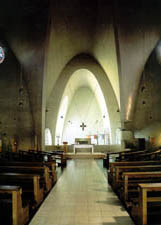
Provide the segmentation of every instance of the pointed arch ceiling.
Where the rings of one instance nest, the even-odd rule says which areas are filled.
[[[112,133],[113,138],[114,138],[116,129],[117,129],[120,124],[120,114],[118,111],[118,103],[115,94],[106,74],[102,68],[94,58],[90,56],[85,54],[81,54],[73,58],[67,65],[62,72],[58,79],[56,84],[53,89],[52,93],[49,100],[47,104],[48,111],[46,117],[46,127],[50,128],[52,132],[52,135],[55,135],[56,122],[59,109],[62,98],[67,84],[70,78],[76,70],[79,75],[79,70],[82,69],[86,69],[92,73],[99,84],[102,90],[105,100],[109,114],[110,121],[111,125]],[[83,76],[82,79],[78,79],[73,77],[75,84],[73,87],[73,91],[82,85],[89,85],[89,86],[93,91],[95,88],[96,83],[94,81],[93,83],[93,78],[85,79],[85,74],[83,79]]]
[[[48,46],[46,56],[46,64],[45,73],[46,87],[45,91],[46,99],[47,102],[52,92],[52,90],[58,79],[63,69],[73,57],[84,52],[89,54],[93,56],[99,63],[105,71],[112,86],[117,99],[119,106],[120,104],[120,98],[119,81],[117,59],[116,51],[115,38],[112,15],[112,9],[107,14],[107,9],[111,9],[114,3],[104,0],[100,2],[97,0],[93,0],[92,3],[84,0],[80,1],[76,1],[75,4],[69,4],[65,1],[52,1],[50,14],[51,18],[51,23],[48,32]]]
[[[95,76],[89,70],[85,69],[80,69],[76,71],[75,71],[70,78],[65,89],[62,99],[64,99],[67,95],[68,97],[68,105],[69,105],[73,98],[73,97],[78,89],[83,88],[89,88],[93,93],[93,99],[94,97],[96,98],[101,110],[103,114],[107,114],[107,110],[105,101],[104,100],[104,96],[103,96],[101,88]],[[92,99],[91,100],[92,102]]]
[[[63,132],[64,134],[64,129],[67,129],[67,135],[71,140],[71,135],[74,137],[77,132],[77,136],[86,135],[79,131],[78,132],[79,127],[74,129],[73,134],[68,134],[68,123],[70,120],[67,122],[66,116],[68,116],[69,109],[73,106],[74,111],[72,111],[72,117],[74,117],[75,123],[80,123],[84,121],[88,122],[88,126],[87,133],[90,132],[96,133],[95,128],[95,122],[99,120],[99,124],[101,121],[101,127],[99,127],[99,132],[101,130],[106,131],[109,135],[109,142],[111,139],[111,131],[109,118],[108,111],[106,104],[105,99],[100,86],[96,78],[89,70],[85,69],[79,69],[73,73],[68,82],[65,89],[60,106],[60,108],[57,119],[56,131],[55,135],[62,138]],[[63,106],[66,98],[68,99],[66,106]],[[82,95],[78,97],[78,93]],[[98,125],[97,127],[97,133],[98,131]],[[78,98],[76,99],[76,94]],[[68,112],[66,109],[67,106]],[[69,128],[72,130],[72,127]],[[71,119],[70,117],[67,118]]]

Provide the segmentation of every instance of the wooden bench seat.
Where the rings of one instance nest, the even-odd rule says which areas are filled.
[[[54,159],[55,157],[55,159],[60,161],[57,163],[64,167],[65,166],[66,166],[67,161],[66,156],[63,151],[51,151],[51,153]]]
[[[27,154],[29,153],[26,151],[20,150],[17,152],[1,152],[0,155],[0,160],[7,161],[7,162],[10,161],[35,161],[31,154]],[[43,161],[43,158],[40,160]]]
[[[33,207],[37,207],[42,201],[44,196],[44,190],[42,186],[40,189],[40,176],[38,175],[30,174],[12,173],[0,173],[0,185],[17,185],[21,187],[22,188],[23,196],[30,199],[32,206],[31,204],[32,209]]]
[[[36,161],[38,162],[53,161],[49,154],[47,153],[46,153],[39,151],[31,150],[27,151],[23,150],[18,150],[18,152],[4,152],[0,153],[0,158],[1,160],[14,161],[20,161],[24,162],[28,161],[32,162],[31,161],[35,162]]]
[[[121,155],[125,154],[123,153],[135,152],[138,150],[123,150],[125,151],[111,152],[107,152],[103,161],[103,166],[107,168],[108,169],[109,168],[110,160],[110,156],[113,155],[118,155],[118,158],[121,158]]]
[[[109,168],[110,172],[113,172],[113,168],[117,166],[130,166],[134,165],[132,166],[143,165],[156,165],[154,164],[158,165],[160,164],[161,166],[161,161],[157,160],[159,161],[155,161],[153,160],[151,161],[126,161],[116,162],[112,162],[109,164]]]
[[[29,209],[28,205],[25,207],[22,206],[22,199],[21,195],[22,193],[22,189],[18,186],[12,186],[0,185],[0,210],[2,214],[3,218],[5,215],[4,225],[6,220],[9,224],[8,225],[24,225],[29,219]],[[11,212],[10,209],[10,204],[11,206]],[[7,212],[7,216],[6,214]],[[9,207],[6,207],[7,206]],[[3,225],[3,222],[2,223]],[[11,224],[10,223],[11,221]]]
[[[119,161],[138,161],[145,160],[143,161],[151,160],[155,159],[156,160],[158,155],[160,155],[161,151],[161,149],[159,149],[154,151],[144,150],[134,150],[126,152],[123,152],[125,151],[119,153],[119,155],[116,160]]]
[[[52,186],[52,180],[50,176],[50,172],[48,167],[44,166],[43,167],[21,166],[1,166],[0,164],[0,172],[19,173],[35,174],[40,175],[40,178],[42,182],[43,182],[45,186],[44,187],[46,192],[50,191],[50,190]]]
[[[155,160],[156,159],[157,161],[158,157],[160,160],[161,149],[151,152],[144,153],[134,157],[136,158],[134,159],[138,160],[142,160],[146,158],[148,160]]]
[[[158,211],[161,212],[161,162],[158,160],[156,160],[160,153],[160,150],[156,150],[158,151],[138,154],[138,159],[144,159],[144,157],[148,157],[145,159],[152,159],[151,156],[154,156],[155,160],[139,161],[129,161],[114,162],[109,164],[108,180],[111,185],[116,193],[126,205],[129,212],[134,219],[137,225],[147,225],[147,218],[150,218],[152,215],[156,215]],[[147,217],[148,214],[150,217]]]
[[[120,161],[124,160],[129,161],[130,160],[135,161],[137,157],[138,158],[141,154],[145,154],[149,152],[149,150],[139,150],[141,151],[138,150],[136,151],[124,152],[119,155],[118,160]]]
[[[150,183],[148,182],[154,183],[161,182],[161,171],[157,171],[159,172],[127,172],[123,173],[123,198],[125,202],[128,201],[130,201],[130,194],[133,193],[138,193],[138,191],[137,187],[139,183]]]
[[[161,165],[142,165],[138,166],[119,166],[115,167],[115,172],[114,170],[115,175],[113,177],[113,187],[115,191],[116,189],[120,187],[120,183],[122,183],[123,182],[122,175],[124,172],[139,172],[144,171],[144,172],[148,171],[146,172],[155,171],[161,171]]]
[[[113,185],[113,182],[115,174],[115,167],[120,166],[137,166],[142,165],[140,166],[147,165],[161,165],[161,161],[129,161],[131,162],[124,161],[126,162],[120,161],[122,162],[113,162],[109,164],[108,180],[109,184]]]
[[[27,166],[31,167],[29,166],[36,167],[42,167],[46,166],[50,168],[49,169],[51,172],[53,182],[54,184],[57,180],[56,169],[56,163],[54,161],[44,162],[22,162],[12,161],[6,162],[0,161],[0,166]]]
[[[34,156],[32,157],[36,159],[34,160],[42,161],[46,162],[53,161],[52,154],[50,152],[44,151],[37,151],[29,149],[27,152],[28,154]]]
[[[159,206],[161,209],[161,183],[149,183],[145,184],[140,184],[138,185],[139,195],[138,205],[134,206],[133,205],[132,211],[132,215],[137,224],[143,225],[147,225],[148,211],[148,203],[160,203]],[[159,195],[154,197],[152,197],[148,194],[155,192],[159,192]],[[150,205],[151,207],[151,204]]]

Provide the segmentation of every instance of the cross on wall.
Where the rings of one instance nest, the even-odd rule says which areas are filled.
[[[87,127],[82,121],[82,124],[79,126],[83,129],[81,130],[84,131],[84,128]]]

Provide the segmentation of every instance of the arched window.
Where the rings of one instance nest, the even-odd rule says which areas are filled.
[[[5,57],[5,53],[3,47],[0,46],[0,64],[4,61]]]
[[[45,145],[52,145],[52,136],[49,128],[46,128],[45,131]]]
[[[65,96],[62,101],[59,111],[57,121],[56,130],[55,141],[56,145],[57,145],[61,144],[62,140],[62,137],[64,125],[66,114],[68,107],[68,96]]]

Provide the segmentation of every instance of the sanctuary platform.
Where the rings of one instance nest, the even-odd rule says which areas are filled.
[[[82,159],[80,158],[85,159],[101,159],[105,158],[105,154],[103,153],[91,153],[93,154],[89,153],[75,153],[77,154],[73,153],[67,153],[66,155],[67,159]]]
[[[94,152],[94,145],[86,144],[74,144],[73,147],[73,153],[77,154],[76,153],[81,153],[83,150],[83,153],[88,153],[89,152],[93,154]],[[90,149],[90,151],[87,150]],[[79,152],[78,151],[79,148]]]

